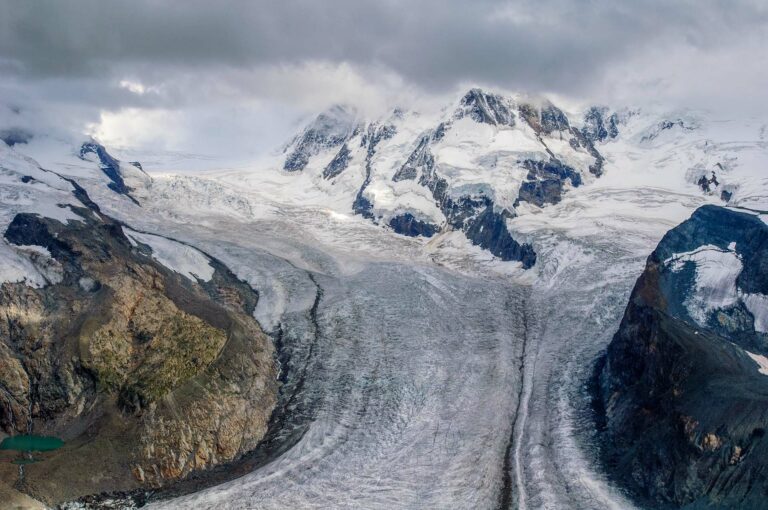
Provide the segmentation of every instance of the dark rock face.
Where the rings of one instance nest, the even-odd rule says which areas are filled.
[[[471,89],[461,100],[460,105],[462,109],[457,112],[458,116],[467,115],[473,120],[479,123],[484,123],[494,125],[498,125],[515,126],[515,114],[506,99],[498,95],[486,93],[479,89]]]
[[[478,215],[467,222],[465,231],[467,236],[473,244],[488,250],[502,260],[508,261],[512,260],[522,262],[523,268],[528,269],[535,265],[536,255],[531,245],[518,243],[509,232],[506,225],[506,219],[510,217],[508,213],[494,211],[493,203],[489,201],[488,205]]]
[[[594,143],[616,138],[619,132],[618,127],[618,118],[616,113],[607,116],[607,108],[601,107],[592,107],[585,113],[584,124],[581,131],[584,137]]]
[[[381,126],[374,123],[369,126],[367,132],[362,136],[361,145],[367,148],[365,166],[366,175],[353,203],[353,211],[367,219],[374,220],[373,205],[364,195],[365,190],[370,183],[371,177],[371,161],[375,153],[377,145],[383,140],[391,138],[396,134],[396,128],[392,125],[385,125]]]
[[[336,106],[321,114],[307,127],[303,133],[291,143],[292,151],[287,156],[283,166],[284,170],[292,172],[304,170],[310,158],[322,150],[340,146],[359,131],[353,112],[341,106]]]
[[[6,240],[12,244],[20,246],[29,245],[40,246],[47,249],[51,256],[66,267],[71,271],[75,269],[73,262],[75,255],[71,247],[66,242],[51,234],[45,221],[36,215],[26,214],[17,214],[7,228],[4,236]]]
[[[428,188],[445,216],[448,224],[454,228],[463,231],[467,237],[473,244],[488,250],[496,256],[506,261],[520,261],[525,269],[532,267],[536,259],[535,252],[530,244],[521,244],[512,237],[506,225],[506,219],[513,217],[513,213],[505,209],[499,212],[495,211],[495,205],[492,199],[486,196],[472,196],[452,197],[448,192],[448,182],[443,178],[438,176],[433,165],[424,168],[419,180],[420,184]]]
[[[565,114],[551,103],[547,101],[540,107],[527,103],[520,104],[518,108],[519,114],[532,129],[538,134],[549,135],[556,131],[566,131],[570,130],[570,124]]]
[[[129,194],[133,190],[126,185],[120,169],[120,162],[109,154],[103,146],[94,142],[86,142],[81,146],[79,155],[81,159],[85,159],[86,154],[92,153],[98,157],[102,171],[111,181],[108,185],[109,188],[118,193],[126,196],[138,205],[138,202]]]
[[[404,180],[415,180],[418,175],[421,168],[424,168],[427,173],[434,167],[434,158],[429,149],[429,145],[431,138],[428,136],[423,136],[420,140],[417,146],[399,170],[395,174],[392,179],[396,182]]]
[[[757,216],[720,207],[703,206],[691,218],[668,233],[649,258],[645,270],[635,286],[620,327],[595,373],[595,399],[606,471],[647,506],[678,508],[764,508],[768,481],[768,440],[764,437],[768,418],[768,375],[761,374],[752,356],[768,354],[768,335],[760,323],[759,305],[748,305],[748,295],[768,295],[768,226]],[[721,282],[719,287],[697,294],[698,263],[696,257],[731,260],[734,282]],[[724,293],[733,284],[739,295],[719,308],[696,308],[698,300]]]
[[[364,191],[371,180],[367,179],[366,180],[356,196],[352,206],[354,213],[358,214],[367,219],[372,220],[376,218],[373,212],[373,205],[369,199],[363,195]]]
[[[523,183],[520,189],[518,201],[526,201],[541,207],[548,203],[555,204],[561,200],[563,189],[563,184],[566,179],[570,181],[572,186],[577,187],[582,184],[581,176],[577,171],[555,159],[551,159],[547,161],[526,160],[522,162],[523,166],[529,170],[527,177],[528,181]]]
[[[441,122],[431,135],[431,142],[437,142],[443,139],[446,134],[450,128],[450,123],[445,122]]]
[[[347,144],[344,143],[339,151],[332,161],[327,165],[322,174],[325,179],[331,179],[341,174],[348,166],[351,154]]]
[[[654,140],[665,131],[676,129],[690,131],[695,130],[697,126],[693,126],[681,119],[674,120],[665,120],[661,122],[640,140],[643,142],[649,142]]]
[[[150,246],[131,243],[124,233],[123,225],[98,210],[80,186],[72,192],[84,205],[72,209],[83,221],[61,222],[31,214],[17,214],[3,235],[10,246],[38,246],[46,249],[50,257],[34,253],[32,264],[55,268],[59,278],[40,289],[17,283],[0,284],[0,426],[5,433],[32,432],[64,438],[66,445],[45,461],[26,467],[27,489],[51,505],[89,493],[161,486],[195,472],[228,461],[254,448],[264,435],[277,392],[273,346],[252,317],[259,295],[215,259],[209,258],[213,273],[209,281],[193,281],[154,260]],[[0,476],[14,480],[13,466],[2,462]]]
[[[300,146],[300,148],[298,148],[287,157],[283,168],[287,171],[299,171],[304,169],[308,163],[310,155],[308,150],[301,150],[304,148]]]
[[[33,138],[33,134],[21,128],[7,128],[9,129],[0,130],[0,140],[1,140],[11,147],[17,144],[24,144],[29,142]]]
[[[697,182],[697,184],[705,193],[709,193],[713,191],[712,187],[717,187],[721,184],[718,181],[714,170],[709,178],[705,175],[702,175]]]
[[[565,114],[559,109],[549,102],[546,102],[541,111],[541,126],[544,133],[549,134],[555,131],[566,131],[571,127]]]
[[[410,213],[407,213],[394,217],[390,221],[389,226],[396,232],[400,234],[412,237],[422,236],[425,237],[431,237],[436,234],[440,230],[439,226],[431,223],[418,220]]]
[[[548,178],[531,181],[523,182],[520,188],[518,201],[526,201],[542,208],[546,203],[555,204],[560,201],[563,191],[563,185],[561,180]]]
[[[372,156],[375,152],[377,145],[383,140],[390,139],[395,135],[397,131],[395,126],[391,124],[381,125],[375,123],[370,125],[361,138],[361,146],[366,147]]]
[[[594,162],[589,167],[589,172],[597,177],[602,175],[605,162],[604,158],[600,152],[597,149],[593,141],[585,136],[582,132],[572,127],[570,127],[570,134],[574,137],[569,140],[570,146],[579,147],[583,147],[594,158]]]

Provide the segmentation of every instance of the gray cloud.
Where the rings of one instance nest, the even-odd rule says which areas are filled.
[[[19,63],[27,75],[54,76],[107,73],[124,66],[154,65],[191,68],[248,67],[315,60],[381,65],[424,87],[445,90],[464,80],[479,81],[511,88],[575,91],[589,85],[607,66],[651,46],[683,44],[706,48],[729,44],[751,32],[767,30],[768,10],[764,1],[693,0],[673,2],[658,0],[555,0],[508,2],[488,0],[365,1],[355,0],[314,1],[305,0],[221,2],[136,0],[125,2],[39,0],[34,2],[0,2],[0,56]]]
[[[296,119],[333,102],[347,102],[374,109],[417,96],[421,102],[472,85],[534,93],[555,94],[581,101],[637,103],[664,100],[676,106],[724,105],[740,109],[768,108],[768,101],[760,100],[768,86],[768,5],[764,0],[471,0],[322,0],[241,1],[215,2],[200,0],[107,2],[102,0],[45,0],[27,1],[0,0],[0,99],[56,113],[49,122],[82,126],[100,124],[108,113],[112,128],[142,117],[135,112],[146,112],[162,122],[149,123],[174,132],[177,143],[204,147],[210,132],[233,132],[222,128],[237,111],[237,126],[261,123],[251,130],[265,145],[287,134]],[[159,127],[157,134],[144,133],[143,139],[164,136]],[[130,128],[121,139],[137,134]]]

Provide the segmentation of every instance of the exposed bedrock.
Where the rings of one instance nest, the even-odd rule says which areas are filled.
[[[765,437],[768,420],[768,341],[766,318],[768,309],[768,227],[758,215],[706,205],[695,212],[691,218],[666,234],[649,258],[644,272],[637,282],[619,329],[595,372],[595,400],[606,472],[649,507],[720,508],[765,508],[768,466],[768,442]]]
[[[10,245],[34,248],[33,263],[52,276],[48,285],[38,289],[23,283],[3,283],[0,290],[0,426],[5,434],[33,433],[60,437],[67,443],[49,459],[26,467],[25,491],[50,504],[91,493],[160,486],[232,459],[255,448],[264,435],[276,400],[277,382],[272,343],[251,316],[259,295],[216,260],[198,253],[209,265],[210,274],[197,277],[179,273],[158,261],[154,248],[126,237],[123,225],[86,207],[73,209],[83,220],[62,222],[29,214],[18,214],[4,233]],[[0,467],[3,478],[14,481],[16,466],[5,463]],[[172,246],[185,246],[167,239]]]
[[[412,237],[420,236],[427,237],[431,237],[440,231],[440,227],[432,223],[419,220],[409,213],[404,213],[404,214],[391,218],[389,225],[395,232]]]

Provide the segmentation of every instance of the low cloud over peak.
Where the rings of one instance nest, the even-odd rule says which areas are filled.
[[[724,104],[749,110],[748,98],[759,97],[768,85],[768,6],[762,1],[689,0],[680,2],[619,0],[472,1],[445,0],[403,1],[312,0],[207,2],[202,0],[109,2],[95,0],[18,2],[0,0],[0,90],[6,98],[18,94],[30,100],[83,105],[96,112],[143,109],[172,111],[245,105],[247,110],[272,115],[281,108],[293,118],[332,103],[344,102],[375,110],[405,97],[425,97],[451,93],[472,83],[496,89],[560,95],[577,100],[624,103],[688,99],[697,107]]]

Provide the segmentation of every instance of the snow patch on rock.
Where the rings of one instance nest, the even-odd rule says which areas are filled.
[[[754,316],[754,327],[755,331],[763,333],[768,333],[768,296],[761,294],[743,294],[742,299],[749,312]]]
[[[210,264],[210,259],[197,250],[187,245],[161,236],[133,231],[123,226],[123,231],[128,239],[135,246],[139,243],[149,246],[152,251],[152,257],[165,266],[195,282],[199,280],[210,281],[213,276],[215,270]]]
[[[766,356],[755,354],[749,351],[745,351],[757,364],[759,373],[764,375],[768,375],[768,359]]]
[[[675,272],[682,270],[686,262],[691,262],[695,264],[696,276],[693,293],[686,299],[685,304],[690,315],[700,326],[705,326],[709,315],[712,311],[729,307],[735,305],[739,298],[739,292],[736,285],[736,279],[744,268],[741,259],[737,253],[731,250],[724,250],[712,245],[704,245],[695,250],[674,255],[664,262]]]
[[[31,245],[19,246],[12,246],[3,238],[0,243],[0,283],[23,283],[34,288],[41,288],[47,285],[59,283],[63,278],[61,267],[51,256],[48,250],[44,247]]]

